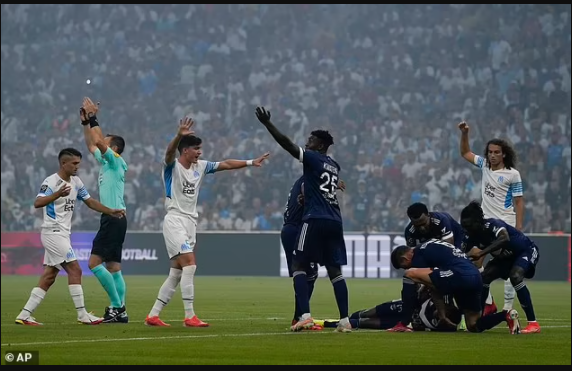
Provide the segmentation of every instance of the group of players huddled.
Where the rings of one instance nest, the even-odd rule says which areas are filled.
[[[483,332],[506,321],[511,334],[540,333],[540,327],[536,319],[530,293],[524,280],[533,278],[539,258],[538,248],[532,240],[521,232],[524,208],[522,182],[519,172],[515,169],[516,155],[509,143],[500,139],[493,139],[486,144],[484,158],[471,152],[468,138],[469,126],[463,121],[458,127],[461,131],[460,152],[465,159],[481,169],[483,174],[482,202],[471,201],[462,211],[460,223],[447,212],[430,212],[425,204],[417,203],[408,206],[407,215],[410,220],[404,234],[407,246],[399,246],[392,251],[391,262],[395,269],[405,269],[401,298],[356,312],[347,317],[347,288],[344,293],[335,286],[342,279],[337,269],[346,263],[346,253],[343,238],[334,227],[333,221],[342,229],[335,189],[345,190],[345,184],[336,183],[330,187],[326,181],[334,177],[339,182],[339,165],[327,155],[327,149],[334,141],[327,132],[315,131],[309,139],[305,150],[293,146],[269,123],[267,127],[276,140],[289,152],[304,162],[304,173],[294,184],[288,197],[281,237],[295,289],[295,310],[291,331],[318,330],[331,327],[344,333],[358,328],[387,330],[393,332],[434,331],[455,331],[460,328],[472,332]],[[325,265],[333,284],[341,320],[314,320],[309,313],[309,302],[317,275],[317,265]],[[505,287],[505,308],[499,312],[490,294],[490,283],[501,278],[509,283]],[[515,292],[526,315],[528,325],[521,330],[518,312],[512,308]],[[320,227],[322,240],[316,237],[316,225]],[[486,256],[491,257],[483,268]]]

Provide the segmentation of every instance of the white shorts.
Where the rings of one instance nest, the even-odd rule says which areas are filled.
[[[191,219],[186,217],[169,214],[167,214],[164,219],[163,228],[163,234],[168,255],[170,259],[172,259],[182,254],[190,253],[194,252],[194,248],[196,243],[196,223]]]
[[[61,264],[76,261],[76,255],[71,245],[70,234],[47,234],[41,233],[41,241],[45,251],[44,260],[43,264],[46,266],[54,267],[60,270],[62,269]]]

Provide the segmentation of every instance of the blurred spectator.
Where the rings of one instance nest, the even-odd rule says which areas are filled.
[[[449,211],[454,215],[471,200],[480,197],[480,171],[468,169],[459,158],[457,122],[465,118],[473,127],[473,149],[478,153],[492,136],[506,137],[516,145],[521,161],[518,167],[524,178],[528,227],[538,232],[570,228],[570,29],[570,4],[497,4],[351,5],[311,4],[278,5],[256,4],[54,5],[1,4],[2,230],[32,230],[38,227],[38,213],[29,207],[44,177],[57,170],[57,153],[63,146],[74,146],[86,153],[76,111],[84,94],[102,102],[100,121],[105,131],[125,136],[128,145],[124,154],[128,164],[126,194],[130,230],[161,230],[163,206],[160,164],[166,145],[175,132],[179,117],[190,113],[198,123],[196,131],[204,140],[204,159],[252,158],[267,151],[273,152],[268,167],[208,176],[200,195],[200,229],[278,230],[289,187],[302,172],[300,165],[274,143],[253,117],[254,107],[260,103],[271,109],[276,123],[297,142],[303,144],[310,130],[320,127],[329,129],[334,137],[333,156],[339,160],[349,190],[341,196],[346,230],[402,231],[407,204],[421,200],[432,209]],[[85,156],[80,174],[93,197],[97,197],[98,166],[90,156]],[[80,206],[74,221],[74,230],[97,230],[99,217]]]

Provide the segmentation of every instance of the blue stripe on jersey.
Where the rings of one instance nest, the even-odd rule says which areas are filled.
[[[46,210],[47,216],[55,220],[56,219],[55,206],[53,202],[46,206]]]
[[[168,165],[165,167],[163,176],[164,176],[165,185],[166,197],[171,199],[172,195],[172,185],[173,171],[175,164],[175,162],[171,163],[173,164]]]
[[[517,183],[512,183],[510,187],[512,189],[513,193],[522,193],[523,191],[523,186],[522,182],[515,182]]]
[[[205,170],[205,174],[214,174],[216,171],[217,167],[218,167],[216,162],[212,162],[208,161]]]
[[[486,160],[482,157],[478,157],[477,165],[479,168],[483,168],[485,161]]]
[[[83,187],[78,190],[77,200],[87,200],[85,199],[89,198],[89,194],[85,188],[86,187]]]
[[[55,220],[56,218],[55,206],[53,202],[47,205],[46,206],[46,210],[47,216]],[[53,193],[53,192],[50,187],[45,191],[45,195],[48,196],[52,195]]]
[[[507,209],[511,208],[513,205],[513,191],[512,187],[513,186],[509,187],[505,200],[504,204],[504,208]]]

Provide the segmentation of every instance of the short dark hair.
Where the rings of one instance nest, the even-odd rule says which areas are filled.
[[[423,214],[429,214],[428,208],[425,204],[417,202],[418,203],[414,203],[408,207],[407,212],[408,217],[412,219],[416,219],[420,218]]]
[[[69,148],[65,148],[60,151],[58,155],[58,160],[62,160],[60,159],[65,156],[79,157],[81,160],[82,156],[82,153],[76,149],[71,147]]]
[[[512,146],[508,141],[499,138],[495,138],[488,141],[486,145],[484,153],[485,159],[488,159],[488,155],[489,145],[495,145],[500,146],[503,154],[503,163],[507,169],[511,169],[515,167],[518,161],[517,157],[516,152]],[[487,162],[488,166],[490,167],[488,160]]]
[[[115,146],[117,149],[116,153],[118,154],[122,154],[125,148],[125,141],[123,137],[117,135],[111,134],[107,134],[107,137],[111,137],[110,147],[111,145],[111,147]]]
[[[312,135],[319,139],[325,147],[326,149],[330,147],[330,146],[334,144],[334,141],[332,135],[326,130],[315,130],[311,132],[311,136]]]
[[[391,262],[394,268],[397,269],[401,269],[400,264],[400,262],[401,258],[412,248],[405,245],[400,245],[393,250],[391,254]]]
[[[461,212],[461,220],[466,219],[484,220],[484,213],[480,204],[478,201],[471,201]]]
[[[183,137],[179,142],[177,149],[178,148],[179,153],[183,153],[182,152],[185,148],[194,147],[198,146],[202,144],[202,139],[193,135],[186,135],[188,136],[183,136]]]

